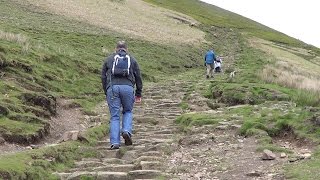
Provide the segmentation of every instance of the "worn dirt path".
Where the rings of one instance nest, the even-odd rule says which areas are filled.
[[[80,107],[75,103],[71,100],[65,99],[57,99],[57,115],[52,117],[49,121],[50,125],[50,134],[38,142],[30,145],[23,145],[21,144],[4,142],[4,143],[0,145],[0,155],[6,154],[10,154],[23,151],[28,150],[35,148],[39,148],[45,146],[49,146],[56,145],[64,139],[68,132],[83,131],[90,127],[100,125],[101,123],[101,119],[102,113],[97,116],[89,116],[83,114]]]

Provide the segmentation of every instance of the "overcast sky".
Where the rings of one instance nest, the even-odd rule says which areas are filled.
[[[297,0],[201,0],[203,1],[233,12],[249,18],[254,20],[267,26],[303,41],[306,43],[311,44],[320,48],[320,1],[314,0],[303,0],[305,1]]]

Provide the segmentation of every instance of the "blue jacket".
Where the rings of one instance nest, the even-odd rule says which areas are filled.
[[[216,59],[214,52],[211,50],[210,50],[206,53],[205,58],[205,63],[208,64],[213,64]]]

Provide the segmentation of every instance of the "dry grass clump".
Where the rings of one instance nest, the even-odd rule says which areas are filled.
[[[27,38],[24,36],[20,34],[16,34],[8,32],[5,32],[0,30],[0,39],[6,40],[12,42],[16,42],[20,44],[24,44],[27,43]]]
[[[22,51],[23,53],[27,53],[29,51],[30,47],[30,43],[28,41],[27,37],[21,34],[16,34],[8,32],[5,32],[0,30],[0,39],[5,40],[12,42],[15,42],[22,46]]]
[[[292,87],[294,88],[310,90],[316,92],[320,92],[320,74],[318,75],[311,73],[305,71],[299,67],[293,66],[289,63],[287,62],[279,61],[274,65],[267,65],[263,70],[261,74],[262,79],[267,80],[265,81],[283,85],[287,87]]]
[[[153,6],[140,0],[115,1],[107,0],[46,0],[26,0],[30,3],[45,10],[56,14],[65,16],[76,20],[85,22],[100,27],[127,34],[131,37],[136,38],[140,38],[151,41],[161,43],[175,43],[198,44],[204,41],[205,33],[192,26],[198,23],[193,19],[185,15],[171,11],[166,9]]]
[[[274,58],[276,62],[266,66],[260,74],[261,78],[266,81],[283,85],[287,87],[309,90],[315,92],[320,92],[320,66],[309,60],[309,61],[299,56],[294,54],[297,53],[308,52],[300,48],[291,48],[281,47],[272,43],[271,42],[259,39],[251,39],[250,41],[251,45],[262,50],[271,56],[269,58]],[[315,57],[316,59],[320,57]]]

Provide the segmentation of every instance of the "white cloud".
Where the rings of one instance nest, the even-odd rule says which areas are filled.
[[[266,1],[250,0],[243,0],[239,1],[229,0],[201,0],[203,1],[231,11],[249,18],[261,23],[274,29],[301,40],[307,43],[320,47],[320,24],[317,17],[320,17],[320,11],[318,10],[320,6],[320,1],[312,0],[299,1],[297,0],[293,1],[285,0],[270,0]]]

